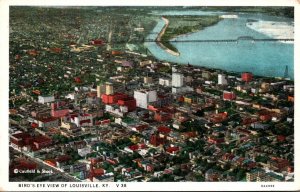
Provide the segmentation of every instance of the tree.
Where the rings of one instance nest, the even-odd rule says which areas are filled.
[[[178,176],[182,176],[183,172],[182,173],[181,169],[175,169],[173,172],[173,174]]]
[[[169,181],[170,182],[174,181],[174,176],[168,174],[164,174],[163,176],[162,174],[161,180],[167,182]]]
[[[204,175],[199,174],[195,174],[195,177],[196,181],[200,182],[204,182],[205,180],[206,179],[202,176]]]
[[[246,171],[247,170],[243,169],[240,168],[237,173],[236,176],[238,181],[239,179],[239,181],[242,180],[246,175]]]
[[[153,148],[152,148],[147,151],[149,152],[147,153],[152,154],[150,153],[155,154],[157,150]]]
[[[141,158],[141,155],[139,153],[135,152],[133,152],[132,158],[135,159],[137,158]]]
[[[261,162],[265,163],[270,159],[268,157],[264,156],[258,156],[256,157],[255,158],[256,163],[257,162]]]
[[[102,168],[106,170],[110,167],[109,163],[105,162],[104,163],[103,161]]]

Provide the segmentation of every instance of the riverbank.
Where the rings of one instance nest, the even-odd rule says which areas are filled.
[[[156,39],[157,44],[163,49],[170,54],[175,56],[179,56],[180,54],[179,52],[172,50],[168,48],[163,44],[162,39],[162,38],[165,33],[165,32],[169,25],[169,20],[167,18],[163,17],[162,18],[162,19],[165,23],[164,27],[162,29],[158,35]]]
[[[258,21],[256,22],[247,22],[246,26],[253,30],[254,30],[265,35],[274,39],[294,39],[294,27],[293,25],[286,22],[282,22],[266,21]],[[284,43],[293,43],[293,41],[288,41]]]
[[[218,16],[199,16],[183,15],[179,16],[175,15],[177,16],[171,16],[163,17],[164,21],[167,22],[167,23],[163,29],[162,32],[160,39],[161,39],[163,45],[168,48],[168,50],[179,53],[179,52],[176,47],[173,46],[170,41],[175,38],[184,35],[190,34],[202,30],[207,27],[211,26],[216,24],[221,20],[223,19]]]

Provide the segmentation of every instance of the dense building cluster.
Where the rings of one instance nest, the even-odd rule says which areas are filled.
[[[283,78],[256,77],[250,72],[244,72],[240,74],[186,65],[164,62],[147,55],[125,49],[107,49],[102,40],[69,43],[68,36],[62,36],[60,43],[54,47],[45,45],[35,46],[34,50],[25,47],[18,53],[13,46],[10,55],[10,84],[11,82],[9,121],[10,147],[22,156],[15,158],[11,152],[10,165],[10,180],[16,179],[19,174],[13,173],[14,169],[32,170],[44,165],[63,177],[68,181],[239,181],[294,181],[294,82]],[[27,42],[12,36],[11,40],[20,44]],[[143,32],[142,26],[133,31],[137,34]]]

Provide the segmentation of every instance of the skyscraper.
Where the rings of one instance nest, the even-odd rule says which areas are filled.
[[[179,73],[172,73],[172,86],[175,87],[182,87],[183,85],[183,74]]]
[[[106,94],[108,95],[112,95],[114,93],[113,88],[113,84],[111,83],[106,83]]]
[[[136,106],[142,108],[147,109],[148,105],[150,102],[154,102],[157,101],[157,92],[154,90],[140,90],[138,91],[134,91],[134,97],[136,100]]]

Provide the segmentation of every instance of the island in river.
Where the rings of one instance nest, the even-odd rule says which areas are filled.
[[[210,15],[205,16],[183,15],[177,16],[179,15],[167,15],[169,16],[164,16],[161,18],[165,21],[165,25],[164,27],[161,31],[157,39],[159,45],[165,50],[173,55],[177,56],[180,54],[179,53],[176,47],[175,47],[171,44],[170,40],[180,35],[182,35],[196,32],[197,31],[202,30],[206,27],[214,25],[218,23],[222,18],[218,16],[214,15],[210,16]]]

